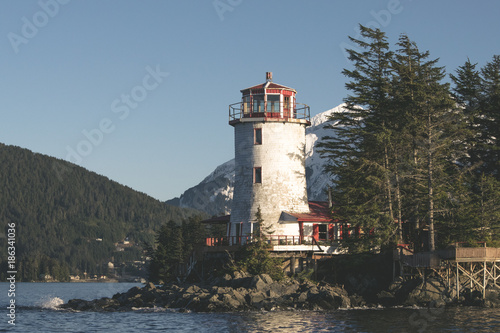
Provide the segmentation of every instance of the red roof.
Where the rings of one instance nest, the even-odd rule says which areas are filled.
[[[292,88],[286,86],[271,82],[264,82],[266,83],[256,85],[248,88],[244,89],[241,90],[242,93],[249,90],[254,90],[267,88],[268,89],[277,89],[290,90],[296,93],[296,90]]]
[[[296,222],[321,222],[326,223],[337,222],[332,220],[331,213],[328,202],[314,201],[309,201],[309,205],[310,213],[283,212],[295,218],[296,218]],[[225,216],[214,217],[201,221],[201,223],[214,224],[224,224],[230,222],[230,215],[223,215]]]
[[[329,203],[327,202],[313,201],[309,201],[309,205],[310,213],[303,213],[285,212],[288,214],[296,218],[298,222],[332,222],[331,211],[330,213]]]

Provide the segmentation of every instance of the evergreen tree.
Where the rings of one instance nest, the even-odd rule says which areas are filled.
[[[278,257],[271,257],[269,251],[270,246],[265,236],[269,230],[268,230],[262,217],[260,207],[259,207],[255,215],[255,220],[258,225],[257,228],[259,236],[254,238],[252,242],[248,242],[237,251],[236,256],[237,259],[234,267],[231,268],[234,270],[243,270],[253,275],[266,274],[270,275],[273,280],[281,280],[284,276],[284,272],[282,266],[282,260]]]
[[[481,79],[479,71],[475,69],[477,64],[472,64],[468,58],[464,65],[459,67],[456,71],[456,75],[449,74],[454,84],[453,91],[453,95],[458,105],[463,111],[465,125],[463,129],[467,131],[464,133],[463,148],[468,155],[460,162],[464,168],[472,167],[476,167],[481,164],[480,157],[478,150],[481,146],[481,137],[482,135],[480,126],[481,116],[480,102],[481,100]]]
[[[202,220],[201,216],[193,216],[182,222],[182,236],[184,241],[183,252],[186,255],[190,255],[196,246],[203,245],[207,236],[207,233],[204,225],[199,222]]]
[[[19,264],[17,268],[18,275],[22,281],[37,281],[41,273],[47,273],[59,280],[69,278],[69,274],[95,273],[113,257],[130,261],[141,260],[142,250],[137,244],[154,242],[155,232],[163,222],[171,219],[180,220],[200,213],[195,211],[171,206],[70,163],[47,156],[33,153],[26,149],[0,144],[0,220],[6,225],[13,221],[16,225],[16,258]],[[133,245],[131,251],[117,252],[114,244],[125,239],[126,236]],[[7,238],[0,238],[0,246],[6,248]],[[57,265],[47,266],[51,260],[57,261]],[[5,278],[6,272],[0,272],[0,278]],[[45,262],[45,266],[40,266],[40,262]],[[103,241],[96,241],[99,237]]]
[[[449,216],[450,194],[454,191],[452,179],[460,174],[456,161],[464,159],[462,124],[465,118],[463,110],[457,109],[450,93],[450,86],[442,82],[445,75],[444,67],[437,66],[438,59],[428,61],[429,51],[423,52],[404,34],[400,36],[397,53],[390,52],[384,33],[376,30],[361,27],[362,40],[351,39],[360,48],[347,51],[355,69],[342,71],[351,81],[345,85],[353,93],[345,98],[348,112],[332,115],[334,136],[323,138],[320,153],[332,161],[327,169],[334,177],[335,187],[334,194],[335,208],[334,217],[360,227],[365,231],[373,230],[373,237],[365,236],[357,246],[357,250],[365,250],[386,244],[393,238],[395,220],[399,222],[397,241],[402,241],[402,221],[413,221],[416,230],[425,226],[428,230],[427,248],[435,250],[435,224],[438,220],[443,226]]]
[[[155,247],[151,246],[147,247],[148,255],[151,258],[149,266],[149,280],[155,282],[164,282],[172,280],[178,276],[179,266],[187,260],[197,246],[202,245],[205,239],[205,227],[200,223],[202,216],[194,216],[177,223],[172,220],[162,226],[156,236]]]
[[[498,157],[498,112],[500,108],[498,103],[499,85],[499,56],[494,56],[492,61],[485,66],[479,71],[475,70],[476,64],[471,64],[469,60],[462,66],[457,69],[457,76],[451,76],[454,85],[455,98],[464,111],[468,137],[464,141],[464,149],[467,153],[466,158],[460,160],[462,167],[460,181],[456,182],[463,188],[453,193],[454,201],[452,207],[451,236],[455,241],[468,242],[486,241],[492,244],[498,236],[498,229],[500,205],[497,203],[499,184],[497,177],[498,171],[497,165]]]
[[[406,35],[402,34],[397,44],[399,47],[393,65],[395,71],[394,90],[397,94],[395,100],[398,107],[407,110],[405,125],[401,130],[407,134],[407,145],[410,155],[405,158],[407,178],[410,180],[406,190],[407,193],[414,193],[407,207],[415,207],[409,211],[409,215],[417,216],[417,219],[426,221],[429,235],[428,240],[428,249],[435,250],[435,233],[434,226],[438,212],[442,212],[450,186],[449,177],[454,171],[454,163],[460,153],[457,143],[460,139],[458,135],[462,133],[460,126],[462,118],[460,111],[454,107],[454,102],[450,96],[448,84],[441,82],[445,76],[444,67],[436,66],[438,59],[428,60],[429,52],[420,52],[417,46]]]
[[[156,242],[156,248],[152,254],[149,270],[149,279],[154,282],[165,282],[173,279],[177,275],[178,265],[184,261],[184,255],[183,248],[184,242],[182,234],[182,228],[171,219],[169,222],[161,227],[157,235]]]
[[[493,175],[500,180],[500,174],[499,170],[500,164],[500,55],[495,55],[492,60],[481,69],[481,100],[480,104],[481,114],[481,133],[483,134],[480,140],[482,144],[481,155],[481,159],[484,164],[481,170],[489,174]]]
[[[394,211],[392,178],[394,168],[392,164],[391,147],[394,143],[395,116],[391,101],[391,63],[392,55],[385,34],[379,30],[360,26],[362,39],[358,40],[350,37],[351,41],[359,46],[359,51],[351,49],[347,50],[349,59],[353,64],[353,70],[344,69],[343,74],[350,80],[345,87],[352,92],[344,99],[348,112],[333,114],[331,118],[335,125],[332,129],[336,135],[323,138],[320,153],[332,161],[327,171],[335,175],[334,197],[336,202],[335,217],[360,227],[368,234],[368,230],[376,230],[376,237],[365,236],[356,246],[351,244],[351,248],[368,249],[387,243],[393,234]]]

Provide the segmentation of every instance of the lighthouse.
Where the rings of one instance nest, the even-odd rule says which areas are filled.
[[[257,223],[257,212],[260,211],[263,224],[269,232],[284,235],[299,234],[299,229],[296,224],[287,223],[287,217],[299,214],[310,214],[310,209],[307,194],[305,167],[305,128],[310,125],[310,110],[308,105],[296,103],[296,89],[273,82],[272,73],[267,71],[265,82],[242,90],[241,102],[229,105],[229,124],[234,127],[235,163],[235,176],[233,200],[230,219],[227,230],[229,238],[239,243],[257,233],[257,228],[263,228]]]

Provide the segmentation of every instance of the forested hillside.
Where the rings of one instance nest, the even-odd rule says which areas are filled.
[[[140,260],[142,253],[141,247],[146,243],[153,244],[156,231],[164,224],[171,220],[178,223],[199,213],[195,211],[171,206],[73,164],[17,147],[0,144],[0,219],[4,228],[0,241],[3,251],[7,250],[6,232],[8,223],[15,222],[16,234],[16,250],[17,278],[24,281],[39,280],[41,275],[48,274],[59,280],[69,279],[69,274],[103,274],[107,263],[113,258],[115,262]],[[118,252],[114,244],[127,238],[131,245]],[[6,255],[2,259],[0,275],[4,280],[6,271]]]

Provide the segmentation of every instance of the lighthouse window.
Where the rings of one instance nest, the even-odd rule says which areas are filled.
[[[261,167],[255,167],[254,170],[254,183],[262,183],[262,174]]]
[[[279,101],[280,103],[280,95],[268,95],[267,98],[267,112],[276,113],[280,112]]]
[[[243,97],[243,112],[245,115],[249,113],[251,104],[250,103],[250,97],[246,96],[248,97]]]
[[[257,113],[264,112],[264,97],[262,96],[254,96],[253,99],[253,112]]]
[[[262,143],[262,129],[260,128],[255,128],[254,131],[254,144],[259,145],[263,144]]]

